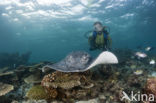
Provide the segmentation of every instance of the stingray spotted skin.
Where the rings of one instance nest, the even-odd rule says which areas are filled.
[[[118,59],[117,58],[113,53],[106,51],[101,53],[94,61],[92,60],[90,55],[86,52],[82,51],[75,51],[77,52],[73,52],[66,56],[65,59],[64,59],[57,63],[52,65],[47,65],[42,68],[43,69],[47,67],[48,67],[55,70],[63,72],[82,72],[92,68],[97,65],[102,64],[116,64],[118,63]]]
[[[44,66],[44,68],[47,67],[51,68],[58,71],[65,72],[79,72],[84,71],[84,69],[90,65],[91,61],[91,56],[86,52],[80,51],[76,51],[78,52],[73,52],[66,56],[65,59],[64,59],[57,63],[52,65],[48,65]]]

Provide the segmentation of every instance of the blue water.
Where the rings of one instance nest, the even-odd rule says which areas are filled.
[[[84,37],[84,33],[90,30],[93,30],[93,23],[96,21],[100,21],[106,26],[110,27],[110,36],[112,37],[113,43],[112,48],[125,48],[136,49],[136,47],[140,45],[145,46],[155,46],[156,42],[156,0],[0,0],[0,52],[7,52],[11,53],[16,52],[24,53],[29,51],[32,52],[30,62],[49,61],[58,61],[66,56],[71,51],[83,50],[88,52],[94,56],[98,55],[102,51],[89,51],[88,40]]]

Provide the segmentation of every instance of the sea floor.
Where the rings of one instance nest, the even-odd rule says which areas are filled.
[[[88,71],[79,73],[64,73],[52,70],[47,68],[47,71],[42,72],[41,68],[49,62],[43,62],[37,63],[33,65],[27,66],[22,65],[14,69],[10,69],[9,67],[1,68],[0,71],[0,103],[156,103],[156,67],[154,63],[150,64],[150,60],[156,60],[156,56],[152,55],[149,55],[145,58],[138,58],[134,56],[135,52],[130,50],[116,50],[115,53],[119,59],[119,64],[115,65],[100,65]],[[123,93],[126,93],[130,100],[123,98],[126,95]],[[152,96],[154,96],[154,100],[152,102]],[[133,94],[135,97],[130,98]],[[145,94],[148,96],[141,96]]]

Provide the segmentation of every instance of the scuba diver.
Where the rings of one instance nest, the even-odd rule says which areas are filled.
[[[103,51],[107,50],[110,50],[111,49],[111,45],[112,41],[109,35],[109,33],[106,29],[107,27],[102,25],[102,23],[100,22],[95,22],[93,26],[94,26],[94,31],[92,31],[91,36],[88,37],[88,41],[90,45],[90,49],[89,50],[93,51],[91,50],[102,49]]]

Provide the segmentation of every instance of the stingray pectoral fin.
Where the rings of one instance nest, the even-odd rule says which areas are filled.
[[[118,59],[117,58],[113,53],[106,51],[104,52],[103,52],[93,61],[94,62],[90,64],[85,70],[86,70],[90,69],[97,65],[102,64],[117,64],[118,63]]]

